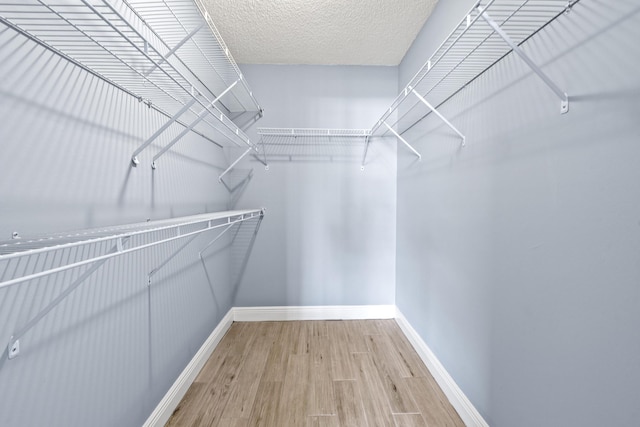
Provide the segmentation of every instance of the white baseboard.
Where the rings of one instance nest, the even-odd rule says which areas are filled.
[[[233,322],[233,307],[223,318],[189,363],[185,368],[142,427],[160,427],[164,426],[182,399],[204,365]]]
[[[275,321],[298,320],[333,320],[368,319],[390,319],[395,318],[396,313],[396,309],[395,305],[376,305],[368,306],[317,306],[261,307],[238,307],[234,308],[234,321],[241,321],[245,322],[254,321]]]
[[[427,367],[440,387],[467,427],[489,427],[488,424],[455,382],[425,342],[413,328],[398,308],[396,315],[396,321]]]

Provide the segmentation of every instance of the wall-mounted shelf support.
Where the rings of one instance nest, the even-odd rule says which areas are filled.
[[[224,171],[222,172],[218,178],[218,182],[222,182],[222,177],[228,173],[231,170],[247,155],[254,149],[253,147],[249,147]]]
[[[361,171],[364,171],[365,167],[366,156],[367,156],[369,146],[370,142],[370,135],[367,135],[365,139],[365,144],[362,161],[361,166]]]
[[[71,284],[67,288],[21,328],[11,336],[8,346],[8,358],[12,359],[19,355],[20,349],[20,338],[37,324],[50,312],[85,281],[89,277],[103,265],[109,259],[102,259],[90,267]],[[115,254],[123,251],[125,245],[130,237],[118,238],[116,243],[108,253]]]
[[[412,93],[438,117],[449,127],[457,134],[461,137],[463,147],[465,144],[465,136],[447,119],[433,106],[422,96],[414,89],[411,89]]]
[[[531,69],[554,93],[561,100],[561,105],[560,112],[563,114],[568,112],[569,108],[569,98],[566,92],[559,88],[540,68],[511,38],[489,15],[482,7],[478,6],[477,10],[480,15],[485,21],[509,46]],[[566,7],[569,8],[570,4]]]
[[[419,158],[417,159],[421,159],[421,154],[412,146],[397,132],[390,126],[388,125],[386,121],[383,121],[382,124],[406,146]]]
[[[235,225],[235,221],[234,223],[230,224],[226,227],[199,251],[198,256],[200,260],[204,263],[203,254],[203,253],[222,237],[225,234]]]
[[[208,108],[212,106],[222,98],[226,94],[233,89],[233,87],[240,81],[237,80],[226,89],[210,103],[210,105],[205,107],[205,109],[200,112],[195,120],[190,123],[185,129],[168,144],[159,151],[154,157],[151,165],[153,169],[156,169],[156,161],[174,145],[193,129],[196,125],[206,118],[209,112]],[[222,114],[218,119],[224,124],[224,116]],[[236,135],[240,134],[236,127]],[[250,141],[247,139],[246,143],[250,144]]]
[[[168,257],[156,267],[148,273],[147,285],[149,286],[151,285],[152,277],[160,270],[166,265],[177,255],[186,247],[196,239],[199,235],[194,235],[178,248]],[[179,231],[178,234],[179,236]]]
[[[131,159],[133,166],[137,166],[139,163],[137,156],[160,135],[174,123],[178,120],[181,115],[191,108],[196,101],[195,97],[186,104],[172,117],[137,149],[133,152]]]

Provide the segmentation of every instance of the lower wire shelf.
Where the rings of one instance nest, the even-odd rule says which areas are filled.
[[[13,334],[7,348],[7,358],[12,359],[20,354],[20,338],[76,289],[109,259],[162,244],[180,240],[185,241],[171,255],[159,262],[155,268],[148,273],[148,286],[153,276],[202,233],[218,230],[216,236],[201,250],[200,254],[220,238],[234,226],[246,221],[257,220],[259,225],[265,214],[265,209],[250,209],[218,212],[102,228],[92,229],[68,233],[35,236],[30,238],[20,238],[15,232],[12,240],[0,241],[0,289],[43,278],[54,274],[81,267],[86,267],[84,271],[44,308],[35,316]]]

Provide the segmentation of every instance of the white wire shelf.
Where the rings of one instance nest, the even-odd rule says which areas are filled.
[[[109,259],[170,242],[181,243],[170,256],[157,262],[156,266],[148,274],[147,285],[150,286],[154,275],[166,265],[179,253],[203,233],[217,231],[215,237],[199,251],[199,255],[206,273],[206,266],[201,255],[231,229],[236,228],[236,236],[242,223],[252,220],[258,221],[252,238],[254,240],[264,215],[264,209],[252,209],[220,212],[110,227],[67,233],[35,236],[30,238],[17,238],[0,242],[0,289],[26,282],[37,281],[51,275],[62,273],[73,269],[78,274],[62,277],[68,278],[71,283],[36,315],[14,332],[7,347],[7,355],[10,360],[20,354],[20,338],[37,324],[95,272],[106,263]],[[245,263],[250,251],[248,251],[243,262]]]
[[[0,262],[15,258],[99,243],[138,236],[147,237],[152,233],[165,233],[165,237],[160,236],[157,241],[146,241],[144,245],[151,246],[163,243],[169,239],[185,237],[187,235],[180,229],[202,232],[219,225],[239,220],[244,220],[265,214],[263,209],[254,209],[252,210],[242,210],[226,211],[130,224],[92,229],[63,233],[49,234],[27,237],[21,237],[17,233],[13,239],[0,241]],[[129,252],[139,249],[135,245],[128,248]],[[0,287],[9,286],[5,281],[1,281]],[[29,279],[19,278],[16,283],[24,281]]]
[[[366,129],[330,129],[308,128],[257,128],[260,139],[259,144],[265,163],[274,162],[330,161],[359,161],[361,157],[361,151],[370,136],[370,131]]]
[[[116,86],[170,117],[169,124],[177,122],[194,131],[234,145],[256,147],[246,135],[229,117],[252,111],[261,116],[262,111],[236,64],[199,0],[78,0],[67,0],[50,3],[40,0],[0,1],[0,23]],[[133,154],[133,161],[137,164],[135,157],[167,128],[163,126],[155,135]]]
[[[406,131],[414,126],[433,112],[464,140],[464,135],[450,122],[437,111],[440,106],[492,66],[513,51],[524,60],[527,64],[560,99],[561,113],[568,112],[568,96],[536,66],[520,47],[521,44],[549,23],[570,9],[578,0],[481,0],[465,16],[445,40],[428,59],[423,66],[405,87],[382,116],[371,129],[373,136],[395,136],[419,155],[401,136]]]

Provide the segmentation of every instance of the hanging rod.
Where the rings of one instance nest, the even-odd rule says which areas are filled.
[[[477,2],[429,58],[396,98],[371,129],[371,136],[383,136],[395,133],[401,135],[418,124],[432,112],[465,142],[465,135],[448,119],[439,110],[444,103],[510,53],[515,52],[552,91],[561,101],[560,113],[567,113],[569,97],[527,55],[522,48],[522,44],[551,22],[563,15],[581,0],[490,0]]]
[[[20,353],[20,338],[33,327],[107,261],[112,258],[158,245],[182,239],[190,239],[148,275],[150,277],[202,233],[224,227],[228,228],[235,224],[256,218],[263,219],[264,209],[220,212],[106,228],[97,229],[65,234],[45,236],[27,239],[14,239],[10,241],[0,242],[0,262],[72,248],[104,242],[113,242],[112,247],[102,255],[96,255],[89,258],[18,277],[0,282],[0,288],[11,286],[82,266],[91,266],[84,272],[59,295],[35,316],[13,334],[7,348],[9,360],[15,357]],[[146,237],[138,242],[134,244],[136,237]],[[158,237],[159,233],[166,237]]]

